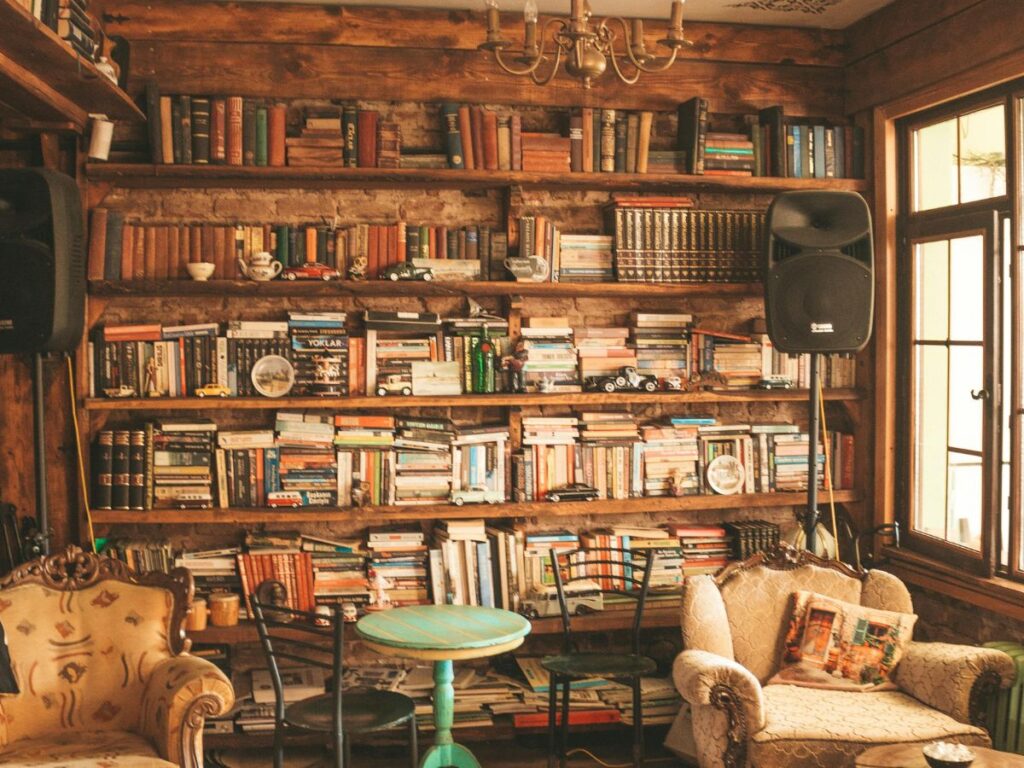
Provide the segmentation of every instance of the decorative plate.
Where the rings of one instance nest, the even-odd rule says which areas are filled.
[[[295,379],[295,372],[291,363],[284,357],[277,355],[268,355],[261,358],[256,362],[251,371],[251,380],[257,392],[264,396],[275,398],[287,395],[293,387]]]
[[[712,490],[719,494],[730,495],[739,493],[742,489],[745,478],[745,473],[743,465],[735,456],[727,455],[720,455],[710,462],[706,471],[706,476],[708,484]]]

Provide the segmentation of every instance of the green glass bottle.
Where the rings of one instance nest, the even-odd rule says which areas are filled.
[[[494,369],[495,345],[489,334],[488,328],[485,323],[480,334],[473,346],[471,360],[471,381],[473,393],[490,393],[494,391]]]

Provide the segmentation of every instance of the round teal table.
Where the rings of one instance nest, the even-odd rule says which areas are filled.
[[[479,762],[465,746],[455,743],[451,732],[454,713],[453,661],[493,656],[510,651],[520,646],[531,628],[530,622],[518,614],[503,610],[474,606],[425,605],[396,608],[367,614],[357,623],[356,630],[367,646],[382,654],[432,661],[434,678],[433,706],[435,730],[434,743],[420,759],[420,768],[481,768]]]

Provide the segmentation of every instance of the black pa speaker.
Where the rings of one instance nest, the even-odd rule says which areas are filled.
[[[80,192],[74,180],[63,174],[44,169],[0,169],[0,353],[59,351],[72,351],[80,340],[84,321],[84,240]]]
[[[775,347],[785,353],[833,353],[856,352],[866,346],[872,332],[874,291],[872,231],[870,211],[864,199],[856,193],[839,191],[797,191],[778,194],[768,211],[764,278],[767,332]]]

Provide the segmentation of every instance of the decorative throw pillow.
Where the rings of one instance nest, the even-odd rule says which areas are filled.
[[[768,683],[862,691],[894,689],[891,677],[907,643],[911,640],[916,615],[874,609],[834,599],[814,592],[798,591],[793,594],[793,610],[785,638],[781,669]]]

